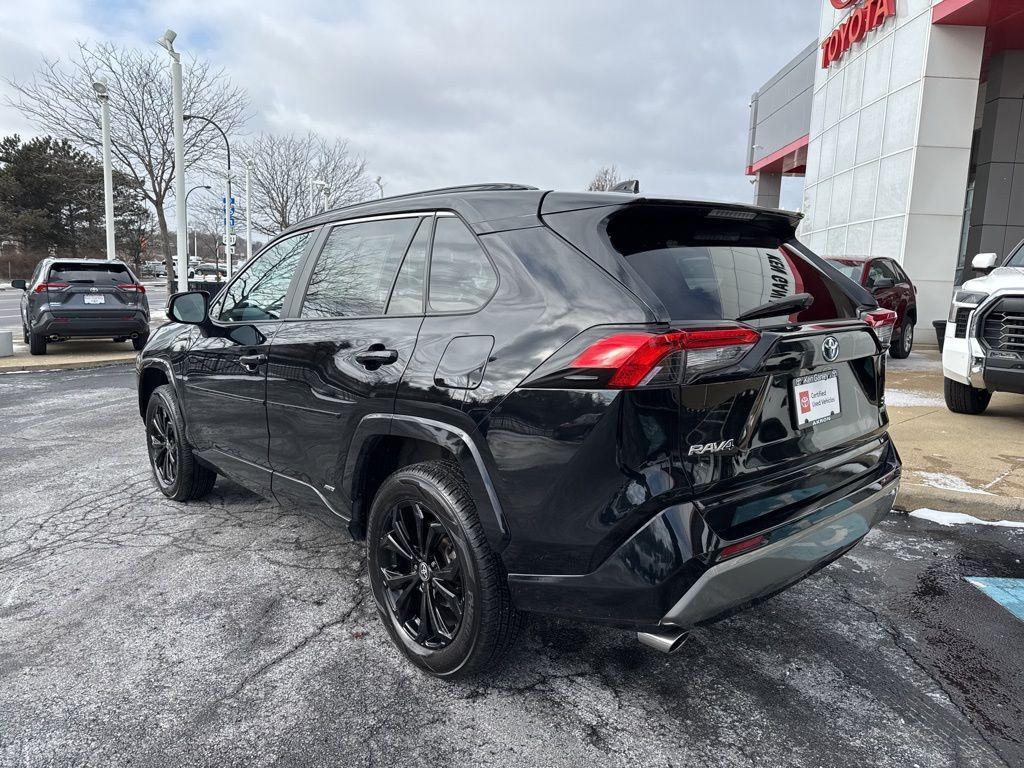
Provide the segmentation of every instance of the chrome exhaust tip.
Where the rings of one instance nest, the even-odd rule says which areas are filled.
[[[640,643],[666,654],[673,654],[680,650],[689,637],[689,633],[683,630],[671,629],[667,629],[659,632],[638,632],[637,637]]]

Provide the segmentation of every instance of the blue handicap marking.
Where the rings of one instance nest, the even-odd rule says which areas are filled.
[[[1024,622],[1024,579],[1006,578],[965,577],[966,580],[1005,608],[1017,618]]]

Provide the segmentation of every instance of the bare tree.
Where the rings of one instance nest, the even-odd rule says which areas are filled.
[[[251,163],[251,179],[253,228],[264,234],[274,235],[313,213],[372,198],[379,185],[367,175],[365,159],[351,154],[346,141],[326,139],[311,132],[304,136],[263,134],[244,148],[243,153]]]
[[[613,164],[608,166],[602,166],[587,187],[587,191],[607,191],[621,181],[616,166]]]
[[[66,62],[48,59],[30,82],[7,81],[13,94],[5,99],[45,131],[98,151],[101,143],[100,108],[90,85],[99,77],[107,78],[112,113],[111,128],[112,155],[116,166],[135,180],[155,210],[170,285],[172,271],[172,252],[165,207],[168,197],[173,197],[174,162],[170,72],[166,57],[156,52],[145,52],[105,43],[80,43]],[[232,84],[222,70],[212,68],[208,62],[192,59],[184,68],[183,97],[184,112],[209,117],[229,134],[240,129],[248,118],[249,101],[245,92]],[[185,130],[185,165],[191,170],[209,171],[223,156],[223,141],[214,129],[201,121],[189,121]]]

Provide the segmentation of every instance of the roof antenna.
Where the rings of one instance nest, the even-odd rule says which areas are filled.
[[[632,194],[638,194],[640,190],[639,181],[636,179],[631,179],[620,182],[611,187],[608,191],[615,192],[620,192]]]

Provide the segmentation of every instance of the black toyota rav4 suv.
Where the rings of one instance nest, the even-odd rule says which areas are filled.
[[[169,302],[170,323],[156,331],[138,360],[138,393],[155,481],[168,497],[181,501],[202,497],[220,473],[291,508],[305,509],[366,541],[369,580],[383,622],[396,646],[421,668],[441,676],[480,670],[498,660],[516,638],[523,612],[539,612],[635,630],[647,644],[668,652],[679,647],[687,631],[776,593],[843,555],[891,508],[901,472],[884,405],[885,350],[896,316],[794,239],[799,215],[768,209],[607,193],[560,193],[513,185],[484,185],[432,191],[352,206],[304,221],[272,241],[211,300],[200,292],[176,294]]]

